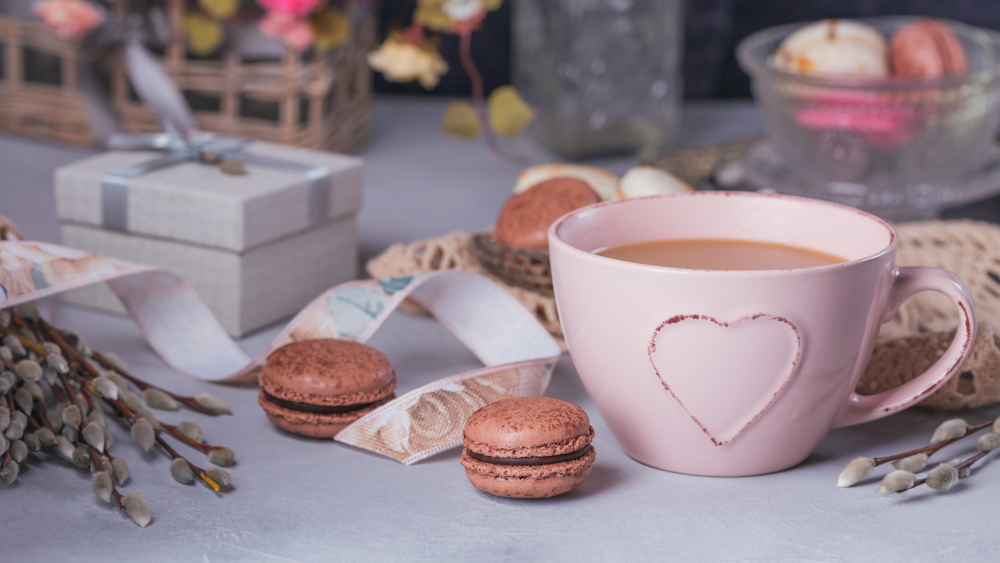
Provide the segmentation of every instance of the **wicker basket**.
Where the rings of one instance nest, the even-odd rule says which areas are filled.
[[[510,284],[551,297],[553,292],[548,250],[520,248],[498,243],[492,232],[484,232],[474,235],[473,242],[476,257],[487,271]]]
[[[364,58],[376,40],[373,17],[357,18],[348,44],[307,59],[289,49],[279,61],[244,61],[238,53],[228,53],[217,59],[196,59],[186,56],[182,27],[185,3],[181,0],[167,0],[169,19],[173,34],[162,61],[169,74],[192,104],[198,127],[202,130],[319,149],[343,151],[360,146],[366,139],[371,96],[371,74]],[[78,45],[60,39],[39,23],[0,14],[0,129],[22,135],[89,145],[98,143],[90,131],[78,74]],[[124,132],[155,132],[163,129],[153,113],[133,96],[121,57],[117,52],[98,62],[108,77],[111,103]],[[33,68],[57,66],[57,80],[32,78]]]

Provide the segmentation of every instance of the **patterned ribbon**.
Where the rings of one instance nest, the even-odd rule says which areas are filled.
[[[188,142],[176,133],[170,131],[157,134],[116,134],[111,136],[107,143],[108,148],[120,150],[135,150],[160,151],[165,154],[139,164],[111,170],[103,173],[101,185],[102,228],[128,232],[128,199],[129,185],[133,179],[163,168],[184,162],[204,160],[205,155],[211,154],[218,158],[237,158],[243,162],[300,173],[309,179],[309,218],[311,226],[320,223],[327,211],[330,186],[330,172],[326,167],[310,166],[256,155],[241,151],[248,141],[246,139],[210,134],[199,134]]]
[[[192,289],[176,275],[161,269],[137,265],[48,243],[3,240],[0,244],[0,309],[103,281],[118,295],[154,350],[176,371],[209,381],[256,381],[257,372],[273,349],[292,341],[320,338],[337,338],[366,342],[404,298],[418,302],[473,351],[486,367],[439,380],[398,397],[348,426],[334,439],[410,464],[461,444],[465,420],[478,408],[504,398],[543,394],[561,350],[546,329],[506,291],[484,277],[466,271],[441,271],[413,277],[348,282],[326,291],[302,310],[264,351],[252,360],[236,346]]]

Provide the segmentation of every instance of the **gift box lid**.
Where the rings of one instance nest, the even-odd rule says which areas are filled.
[[[358,211],[362,202],[363,160],[356,157],[253,140],[242,147],[242,153],[301,166],[326,168],[330,181],[314,183],[304,171],[244,162],[245,175],[226,174],[216,165],[193,161],[180,162],[139,175],[128,182],[124,206],[128,232],[240,252]],[[57,213],[60,221],[105,226],[102,180],[107,172],[148,162],[165,155],[160,151],[109,151],[59,168],[55,174]],[[315,201],[324,209],[312,210]]]

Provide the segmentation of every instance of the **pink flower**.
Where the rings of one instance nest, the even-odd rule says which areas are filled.
[[[321,0],[257,0],[259,5],[266,9],[269,12],[277,12],[299,16],[305,16],[314,10],[319,4]]]
[[[290,48],[301,51],[313,44],[315,38],[313,30],[308,21],[283,12],[272,11],[267,13],[259,22],[259,28],[266,35],[280,39]]]
[[[44,24],[62,38],[68,40],[75,40],[80,39],[104,21],[104,15],[89,3],[83,0],[44,0],[34,6],[35,13],[40,17]]]

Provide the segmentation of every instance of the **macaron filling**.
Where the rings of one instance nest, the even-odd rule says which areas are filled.
[[[585,456],[593,447],[589,444],[578,450],[559,455],[535,457],[507,458],[492,457],[476,453],[466,448],[466,452],[471,458],[482,462],[500,465],[541,465],[565,462],[575,460]]]
[[[261,390],[267,400],[281,407],[291,410],[299,411],[317,414],[334,414],[345,413],[366,408],[374,405],[380,402],[384,402],[382,399],[375,401],[363,403],[333,406],[317,405],[300,402],[290,401],[273,396],[265,390]]]

